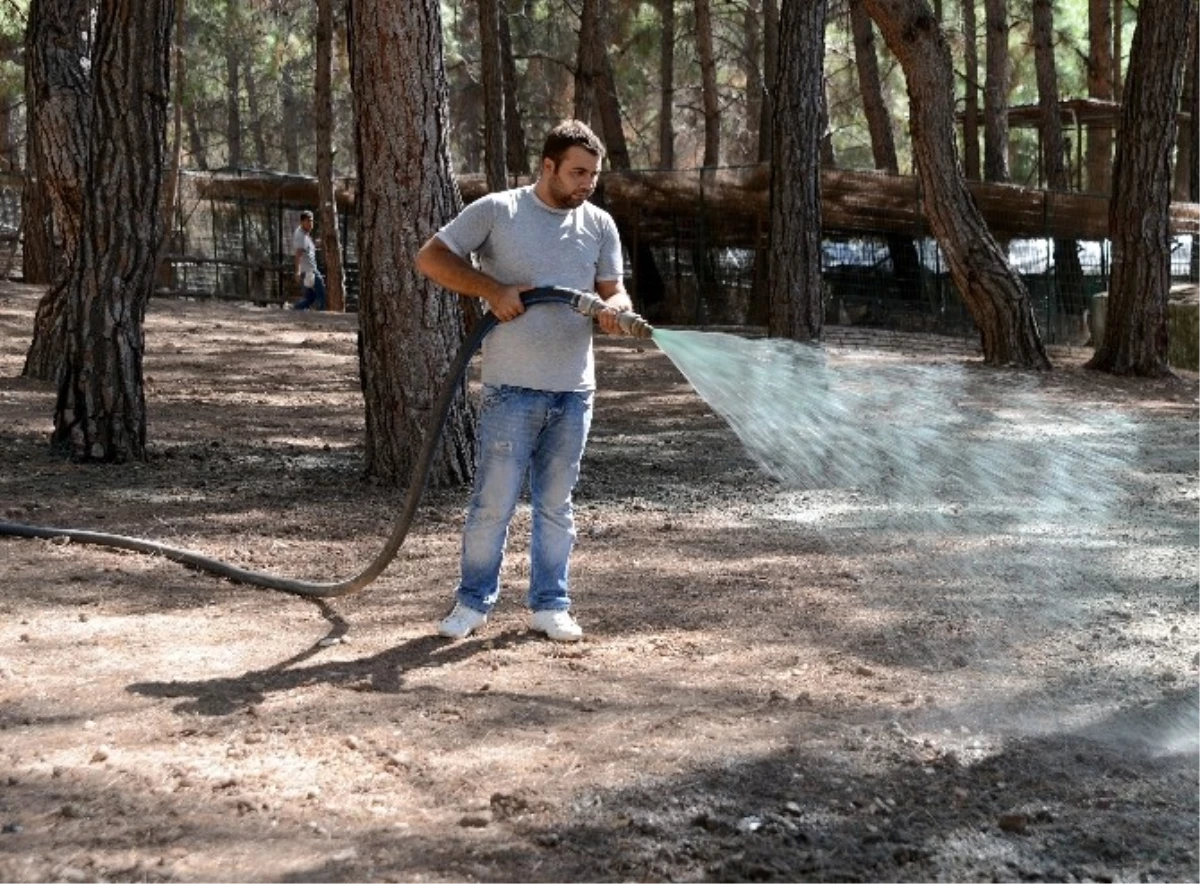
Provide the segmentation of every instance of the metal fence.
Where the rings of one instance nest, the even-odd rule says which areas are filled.
[[[301,210],[314,207],[315,181],[268,173],[184,173],[180,182],[178,223],[170,239],[158,295],[226,299],[281,306],[299,297],[290,240]],[[638,308],[660,324],[713,325],[751,325],[765,323],[766,267],[769,248],[766,218],[723,217],[682,201],[648,214],[625,212],[619,219],[627,252],[627,281]],[[975,334],[973,322],[955,288],[939,246],[927,236],[897,236],[896,232],[875,233],[824,231],[822,272],[827,324],[970,336]],[[1011,262],[1028,289],[1046,343],[1081,343],[1087,332],[1082,310],[1093,294],[1107,290],[1111,263],[1110,243],[1094,239],[1064,240],[1048,236],[1013,239],[1005,244]],[[358,308],[358,259],[354,220],[344,212],[339,218],[348,311]],[[1196,234],[1173,239],[1172,277],[1177,281],[1196,281],[1198,251]],[[1055,246],[1074,248],[1082,275],[1073,294],[1062,291],[1055,265]],[[20,191],[0,189],[0,232],[20,229]],[[741,225],[735,232],[722,225]]]

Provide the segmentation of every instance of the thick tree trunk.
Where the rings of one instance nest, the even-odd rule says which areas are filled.
[[[209,169],[206,144],[201,132],[198,116],[194,108],[189,107],[185,112],[185,117],[189,139],[189,151],[191,158],[197,169],[203,171]]]
[[[301,170],[300,143],[301,115],[301,99],[297,92],[295,85],[297,64],[293,61],[287,61],[283,64],[281,78],[281,146],[283,154],[285,170],[290,174],[299,174]]]
[[[1197,199],[1192,192],[1192,180],[1197,177],[1197,171],[1200,167],[1200,155],[1196,151],[1197,134],[1200,130],[1200,107],[1198,103],[1197,80],[1200,75],[1200,17],[1194,16],[1191,21],[1188,49],[1184,65],[1184,83],[1181,102],[1182,110],[1189,112],[1189,119],[1179,130],[1176,153],[1173,194],[1173,200],[1185,201]]]
[[[53,283],[39,304],[35,318],[34,333],[23,370],[23,376],[51,380],[57,376],[66,354],[67,280],[78,249],[83,200],[91,84],[89,74],[84,70],[90,26],[88,0],[33,0],[26,37],[26,90],[28,105],[29,168],[23,197],[25,274],[28,282]]]
[[[956,153],[954,138],[954,99],[950,53],[944,35],[929,7],[921,0],[866,0],[867,8],[905,72],[910,99],[910,121],[915,162],[931,229],[945,253],[952,277],[980,331],[984,359],[987,364],[1048,368],[1049,362],[1039,336],[1026,289],[985,224],[967,188]]]
[[[325,266],[326,309],[342,313],[345,309],[345,286],[333,167],[333,96],[332,92],[333,0],[317,0],[317,19],[315,35],[316,63],[314,90],[316,150],[316,163],[320,233]]]
[[[1032,0],[1032,31],[1041,118],[1040,134],[1044,175],[1048,189],[1065,193],[1070,189],[1059,103],[1057,68],[1054,54],[1052,0]],[[1082,269],[1079,260],[1077,240],[1058,238],[1054,240],[1054,264],[1055,276],[1063,312],[1071,325],[1076,326],[1081,322],[1086,308]]]
[[[855,63],[870,137],[875,168],[893,175],[899,175],[899,166],[891,118],[884,99],[872,22],[861,0],[850,0],[849,9],[855,52]],[[920,265],[915,241],[910,237],[890,235],[887,239],[889,253],[892,259],[894,276],[900,286],[917,286],[920,274]]]
[[[971,180],[981,180],[981,166],[979,144],[979,85],[978,78],[977,25],[975,0],[963,0],[962,9],[964,55],[964,91],[963,132],[965,176]]]
[[[661,20],[662,40],[660,45],[659,70],[661,87],[658,126],[659,168],[665,170],[674,168],[675,162],[674,139],[674,65],[675,43],[675,19],[674,0],[659,0],[658,6]]]
[[[627,140],[624,132],[621,108],[610,54],[606,51],[601,58],[601,75],[598,85],[598,100],[604,141],[610,169],[630,169],[631,163]],[[602,32],[607,33],[606,24]]]
[[[696,50],[700,60],[702,101],[704,122],[704,150],[702,165],[706,168],[715,168],[720,163],[720,127],[719,102],[710,0],[694,0],[696,23]]]
[[[601,5],[605,0],[582,0],[575,76],[573,114],[574,118],[582,121],[590,126],[594,126],[597,112],[597,93],[601,72],[603,46]]]
[[[1113,35],[1111,9],[1111,0],[1089,0],[1089,23],[1088,92],[1089,97],[1106,101],[1114,100],[1113,62]],[[1092,192],[1106,195],[1110,193],[1113,152],[1113,132],[1107,123],[1089,125],[1086,131],[1086,147],[1085,164],[1087,172],[1087,189]]]
[[[501,15],[500,0],[476,0],[480,29],[481,76],[483,96],[484,138],[484,169],[490,191],[498,191],[505,189],[507,181],[507,159],[504,88],[500,19]]]
[[[778,74],[779,36],[779,6],[777,0],[763,0],[764,35],[763,56],[763,79],[768,86],[763,99],[759,133],[759,162],[770,162],[774,139],[773,131],[774,109],[774,101],[773,90]]]
[[[1191,104],[1192,111],[1188,127],[1190,147],[1189,151],[1190,161],[1187,174],[1188,182],[1188,199],[1194,203],[1200,203],[1200,109],[1196,105],[1197,94],[1200,90],[1200,26],[1193,16],[1190,57],[1186,63],[1190,68],[1190,79],[1192,83]],[[1190,279],[1194,282],[1200,280],[1200,225],[1193,227],[1191,254]]]
[[[741,59],[742,74],[746,84],[745,95],[743,132],[748,139],[753,132],[754,141],[748,144],[742,141],[739,162],[754,162],[758,156],[757,134],[761,117],[765,86],[762,76],[762,17],[761,0],[747,0],[743,16],[743,43]]]
[[[771,231],[769,335],[801,341],[818,340],[822,334],[824,309],[821,280],[821,211],[820,166],[824,81],[823,61],[826,0],[801,3],[785,3],[782,8],[779,55],[779,71],[775,86],[776,96],[771,194]]]
[[[244,164],[242,145],[243,126],[241,116],[241,48],[233,39],[226,44],[225,64],[226,68],[225,96],[226,112],[225,124],[227,152],[226,157],[226,165],[233,168],[241,168]],[[226,29],[229,34],[240,33],[241,0],[226,0]]]
[[[513,51],[508,12],[504,0],[500,0],[500,29],[503,76],[503,88],[505,112],[507,167],[510,174],[517,175],[530,175],[530,160],[526,143],[522,115],[517,93],[518,78]]]
[[[1195,7],[1193,0],[1142,0],[1132,45],[1114,169],[1110,213],[1113,265],[1104,337],[1088,366],[1116,374],[1155,377],[1169,374],[1168,351],[1167,298],[1170,286],[1170,241],[1168,215],[1171,187],[1171,154],[1174,143],[1190,17]]]
[[[899,171],[892,121],[884,100],[873,27],[862,0],[849,0],[849,10],[855,55],[855,61],[864,113],[868,128],[875,168],[896,175]]]
[[[461,202],[450,167],[447,96],[439,0],[349,0],[352,85],[357,136],[361,354],[366,412],[366,471],[398,486],[408,482],[426,433],[439,431],[429,424],[430,413],[463,338],[463,314],[459,298],[437,289],[412,271],[414,257],[422,243],[459,210]],[[445,424],[429,478],[434,485],[464,482],[474,470],[474,415],[464,394],[457,400]]]
[[[254,147],[254,165],[258,168],[263,169],[270,168],[271,162],[267,146],[264,125],[264,118],[259,99],[257,82],[253,65],[246,64],[244,77],[248,116],[246,124]]]
[[[1009,127],[1008,122],[1008,97],[1010,73],[1010,60],[1008,46],[1008,25],[1007,0],[985,0],[986,66],[984,96],[984,180],[1003,183],[1011,180],[1008,158]]]
[[[90,145],[79,248],[71,274],[66,361],[58,380],[54,441],[68,448],[75,459],[112,462],[145,458],[146,424],[143,377],[143,318],[154,285],[155,261],[162,231],[160,198],[169,96],[171,34],[174,0],[146,3],[135,0],[103,0],[99,7],[94,55]]]

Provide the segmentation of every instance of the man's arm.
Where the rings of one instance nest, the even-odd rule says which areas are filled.
[[[490,276],[478,270],[452,250],[435,235],[428,240],[417,253],[415,264],[417,270],[439,286],[463,295],[481,298],[487,302],[492,313],[501,321],[508,321],[524,312],[524,306],[520,299],[520,294],[529,287],[501,284]]]

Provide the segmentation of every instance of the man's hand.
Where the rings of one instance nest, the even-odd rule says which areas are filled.
[[[597,316],[598,323],[602,331],[611,335],[620,335],[625,334],[618,321],[618,316],[622,313],[633,309],[632,301],[619,282],[602,282],[597,284],[597,294],[605,301],[606,309]]]
[[[483,296],[491,311],[499,321],[505,322],[515,318],[525,312],[525,307],[520,297],[523,292],[530,289],[526,286],[503,286],[497,285],[494,290]]]

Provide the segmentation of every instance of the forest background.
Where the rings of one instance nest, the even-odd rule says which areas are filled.
[[[721,169],[754,167],[770,178],[769,198],[729,223],[753,222],[747,264],[754,268],[749,314],[776,336],[818,339],[829,305],[823,281],[821,178],[847,154],[893,177],[913,169],[920,187],[897,196],[922,206],[955,285],[978,330],[986,364],[1049,367],[1031,298],[1007,254],[1011,233],[993,235],[963,177],[999,185],[1030,180],[1055,191],[1117,192],[1114,169],[1125,146],[1125,184],[1108,215],[1114,241],[1124,236],[1125,273],[1095,365],[1124,373],[1165,372],[1166,285],[1170,277],[1167,219],[1173,191],[1195,192],[1195,114],[1178,127],[1177,105],[1195,94],[1196,25],[1190,4],[1143,0],[1129,55],[1129,99],[1122,108],[1128,6],[1099,1],[1064,5],[1057,24],[1053,2],[992,0],[953,7],[906,0],[848,0],[843,4],[623,4],[584,0],[578,8],[531,3],[509,10],[497,2],[345,5],[343,28],[332,1],[298,11],[280,4],[91,4],[84,0],[40,0],[29,5],[22,44],[27,138],[21,238],[24,281],[56,283],[40,310],[25,373],[56,380],[64,394],[55,416],[57,441],[71,437],[75,455],[118,461],[143,450],[139,331],[117,343],[111,364],[124,366],[131,419],[113,431],[89,430],[117,388],[78,376],[106,336],[90,306],[114,298],[139,323],[152,282],[181,232],[180,174],[184,168],[297,172],[312,156],[331,305],[345,305],[336,203],[344,156],[355,156],[356,243],[375,310],[363,311],[363,381],[369,410],[406,389],[391,367],[399,357],[418,388],[439,374],[440,354],[470,326],[472,309],[437,323],[444,344],[415,328],[400,336],[424,341],[422,358],[389,353],[390,304],[433,294],[411,289],[412,236],[426,236],[462,205],[455,178],[485,167],[487,189],[501,188],[533,171],[529,132],[570,115],[595,124],[607,144],[609,169],[627,172],[642,164],[668,170],[699,163],[699,200]],[[1078,236],[1054,233],[1054,281],[1072,318],[1087,316]],[[1030,55],[1036,60],[1037,147],[1022,151],[1011,107]],[[630,247],[636,304],[666,299],[658,257],[640,241]],[[891,229],[882,255],[899,289],[926,264],[913,237]],[[1087,126],[1064,133],[1060,80],[1077,80],[1082,65],[1088,101],[1069,110]],[[698,285],[729,252],[725,242],[690,245]],[[882,177],[867,185],[866,202],[896,200]],[[413,428],[388,425],[367,438],[414,438]],[[277,222],[274,262],[289,259]],[[130,58],[153,59],[133,81]],[[1150,238],[1135,235],[1148,217],[1159,230]],[[1086,42],[1064,25],[1086,19]]]

